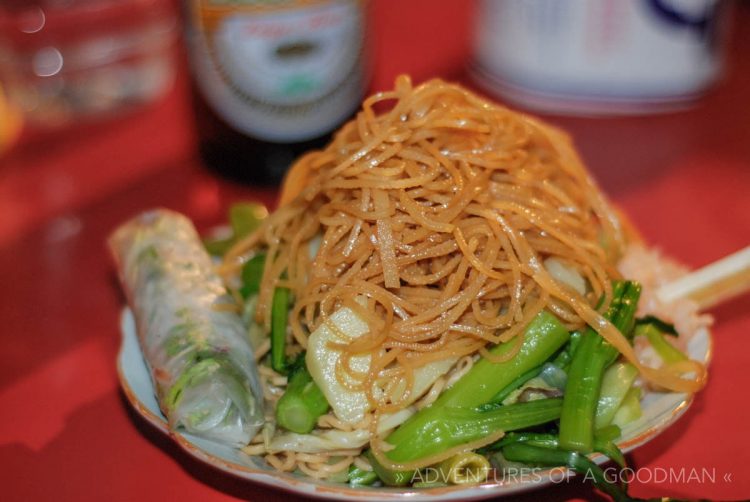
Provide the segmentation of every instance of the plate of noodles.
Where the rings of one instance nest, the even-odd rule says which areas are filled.
[[[221,239],[202,240],[187,217],[164,208],[146,211],[117,228],[108,241],[129,303],[122,317],[122,346],[117,363],[122,388],[134,409],[196,458],[241,478],[304,495],[331,498],[463,500],[511,494],[549,484],[572,472],[584,473],[604,491],[617,498],[625,488],[605,482],[598,464],[624,465],[624,454],[658,435],[682,415],[704,383],[711,350],[710,321],[689,299],[662,303],[654,291],[687,271],[644,244],[589,177],[566,134],[533,118],[491,103],[456,85],[434,79],[417,86],[400,76],[393,90],[372,95],[325,149],[308,153],[293,165],[283,184],[278,208],[270,213],[252,204],[238,204],[230,211],[230,228]]]

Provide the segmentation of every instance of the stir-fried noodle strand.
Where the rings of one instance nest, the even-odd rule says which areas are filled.
[[[367,322],[370,333],[341,344],[342,355],[337,372],[342,384],[365,391],[376,417],[401,409],[409,400],[414,369],[439,359],[488,356],[488,345],[516,340],[517,351],[524,328],[543,308],[553,311],[571,330],[589,324],[641,371],[645,378],[671,391],[697,391],[705,378],[704,366],[692,361],[658,370],[641,366],[626,339],[601,314],[611,301],[611,280],[620,277],[614,266],[623,249],[624,239],[618,217],[582,165],[565,134],[531,118],[486,101],[456,85],[434,79],[416,87],[404,76],[398,78],[394,90],[368,97],[356,118],[344,126],[325,150],[312,152],[295,162],[282,189],[281,207],[264,221],[263,227],[231,248],[219,270],[229,279],[236,276],[243,263],[261,248],[267,255],[256,311],[256,321],[269,329],[273,291],[278,284],[290,288],[295,302],[289,320],[294,343],[305,349],[309,334],[345,305]],[[553,278],[543,264],[550,257],[579,272],[588,286],[585,295]],[[364,354],[372,356],[368,373],[353,372],[350,358]],[[280,469],[289,469],[289,456],[273,457]],[[353,462],[353,456],[341,456],[341,462]]]

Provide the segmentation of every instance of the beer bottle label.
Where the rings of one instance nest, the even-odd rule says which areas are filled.
[[[199,89],[215,112],[237,130],[255,138],[276,142],[292,142],[308,140],[328,133],[346,119],[358,105],[364,92],[363,62],[364,36],[363,8],[359,1],[248,0],[244,1],[193,0],[188,35],[192,63]]]

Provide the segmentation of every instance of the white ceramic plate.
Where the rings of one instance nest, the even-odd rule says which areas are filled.
[[[148,421],[175,441],[190,455],[221,470],[253,482],[282,489],[304,496],[343,500],[361,499],[382,500],[406,499],[416,501],[468,500],[494,497],[522,492],[548,485],[565,474],[564,469],[553,469],[522,478],[518,476],[479,485],[442,487],[425,489],[405,488],[352,488],[344,484],[313,480],[307,477],[275,471],[260,458],[249,456],[236,449],[184,433],[170,431],[157,403],[150,376],[145,364],[138,344],[133,316],[126,308],[121,319],[122,343],[118,359],[118,372],[122,388],[133,407]],[[619,445],[623,452],[628,452],[649,441],[674,423],[688,409],[692,399],[684,394],[650,392],[645,395],[642,402],[643,416],[625,428]],[[708,330],[701,330],[689,343],[688,352],[692,358],[708,363],[711,352],[711,338]],[[601,457],[593,459],[601,463],[607,460]]]

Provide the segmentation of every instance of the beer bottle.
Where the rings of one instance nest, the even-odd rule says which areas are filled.
[[[329,141],[331,132],[352,115],[361,101],[366,84],[365,5],[363,0],[186,0],[186,35],[193,79],[195,107],[201,155],[205,163],[217,172],[235,180],[267,185],[277,184],[293,160],[308,149],[321,147]]]

